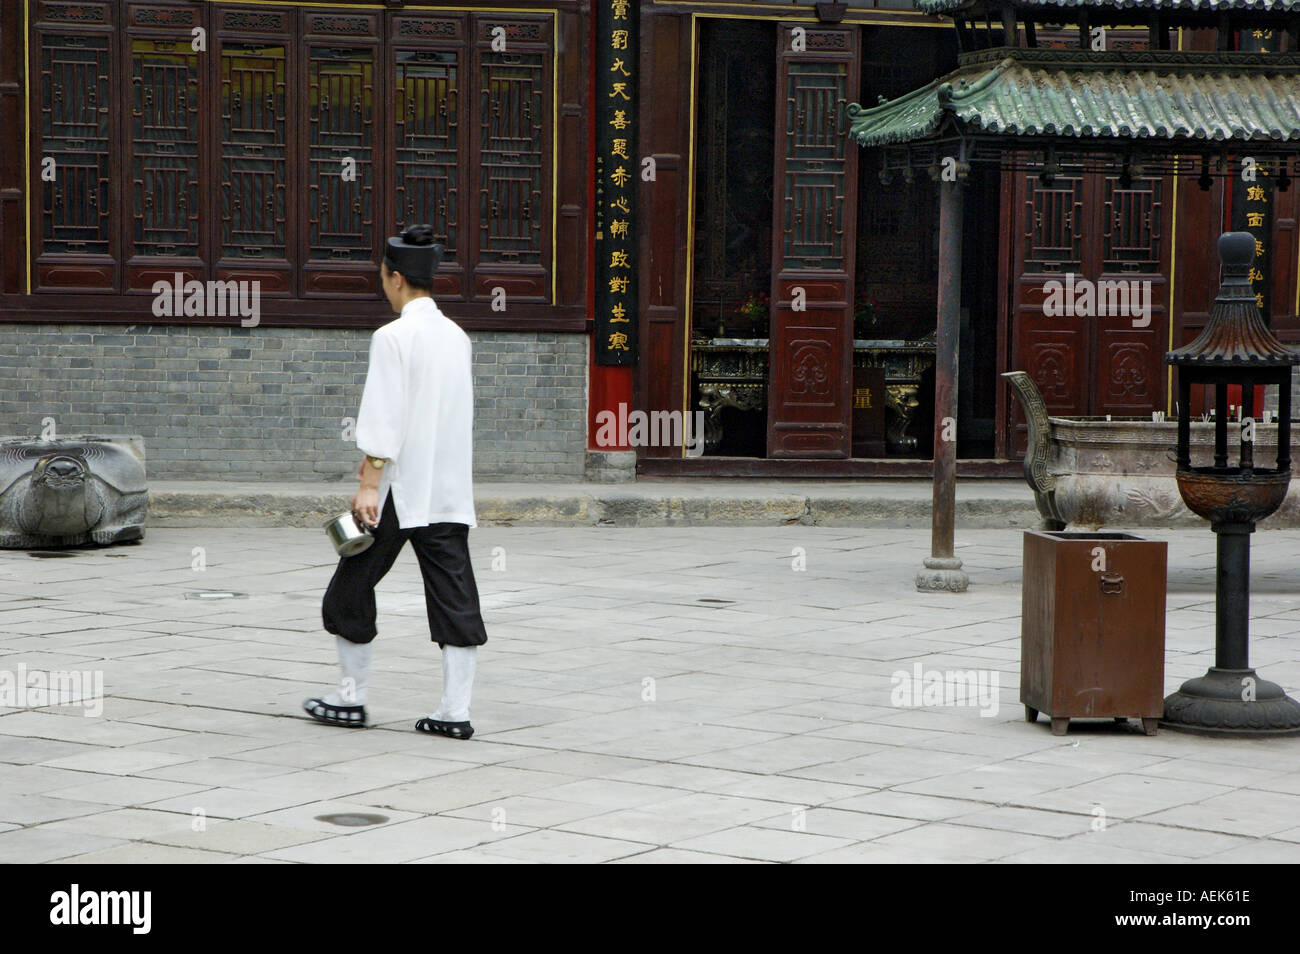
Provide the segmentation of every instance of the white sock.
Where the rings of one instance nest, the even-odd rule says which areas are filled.
[[[476,646],[464,647],[446,645],[443,650],[443,695],[438,709],[429,717],[435,721],[454,722],[468,722],[472,689],[476,668]]]
[[[322,700],[332,706],[365,706],[371,660],[372,643],[360,644],[354,643],[342,637],[336,637],[341,673],[339,688]]]

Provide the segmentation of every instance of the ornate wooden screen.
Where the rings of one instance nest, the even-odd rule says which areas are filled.
[[[556,0],[565,13],[421,8],[385,11],[367,7],[124,2],[120,0],[20,0],[30,9],[30,153],[4,160],[26,168],[32,191],[31,291],[146,291],[159,278],[256,280],[271,298],[351,297],[371,311],[384,238],[412,222],[429,222],[449,249],[434,292],[443,300],[461,300],[472,314],[500,322],[558,315],[580,324],[584,282],[565,279],[565,301],[556,301],[553,246],[558,232],[569,246],[583,246],[587,131],[582,120],[568,124],[575,137],[562,155],[554,148],[556,112],[580,118],[587,93],[575,3]],[[562,94],[557,87],[555,25],[563,21],[569,33]],[[488,305],[498,287],[506,289],[511,314],[496,317]],[[564,228],[557,207],[557,163],[566,170]],[[41,177],[50,162],[58,174]]]
[[[115,261],[118,244],[112,236],[113,195],[109,185],[115,173],[110,148],[112,129],[109,113],[112,91],[110,38],[106,35],[63,35],[40,32],[41,81],[38,130],[43,145],[33,171],[42,194],[37,260],[43,280],[51,286],[111,287],[116,281]],[[57,257],[60,267],[45,263]]]
[[[437,234],[445,237],[448,258],[455,260],[461,243],[459,154],[460,128],[460,60],[458,51],[443,49],[399,49],[395,51],[396,80],[393,118],[396,144],[395,183],[395,228],[399,230],[418,221],[428,222]],[[454,294],[461,294],[461,271],[458,265]]]
[[[308,90],[306,223],[310,265],[305,271],[306,294],[328,291],[378,292],[378,277],[372,263],[376,246],[375,197],[376,170],[373,155],[377,112],[374,66],[377,50],[361,47],[311,47],[308,52],[307,85]],[[338,266],[342,263],[364,263],[364,268]],[[331,267],[319,269],[316,262],[329,262]]]
[[[470,142],[465,125],[477,105],[473,91],[471,55],[467,48],[464,18],[431,18],[400,14],[392,19],[389,38],[394,64],[394,105],[392,117],[395,142],[394,184],[394,232],[416,222],[428,222],[445,241],[447,252],[438,275],[435,295],[457,299],[466,297],[471,256],[466,251],[466,222],[472,217],[464,185],[473,178],[472,166],[466,165]]]
[[[220,279],[259,280],[263,294],[297,294],[297,276],[291,271],[300,259],[295,249],[297,234],[291,219],[292,130],[290,85],[293,80],[291,17],[284,11],[223,10],[219,12],[219,30],[215,40],[219,70],[218,143],[220,170],[220,198],[217,266]]]
[[[240,277],[255,275],[276,291],[289,290],[288,261],[289,227],[287,205],[288,177],[287,153],[288,127],[286,80],[287,54],[286,45],[249,42],[224,42],[220,52],[221,88],[219,115],[221,186],[219,261],[228,269],[239,269]]]
[[[483,18],[478,25],[478,132],[470,168],[477,169],[478,211],[474,293],[487,298],[495,284],[504,288],[509,296],[542,301],[548,296],[546,260],[550,246],[548,206],[549,124],[547,114],[549,75],[546,34],[541,21],[523,24]],[[509,52],[492,51],[492,30],[503,30]]]
[[[845,104],[858,90],[856,28],[810,28],[782,26],[778,39],[776,181],[781,197],[774,207],[773,312],[769,348],[768,457],[850,457],[852,346],[851,298],[856,210],[857,149],[845,137]]]
[[[132,84],[130,146],[131,153],[132,219],[128,242],[128,262],[137,258],[180,257],[200,261],[199,74],[198,55],[186,44],[172,40],[136,39],[132,41],[131,76]]]

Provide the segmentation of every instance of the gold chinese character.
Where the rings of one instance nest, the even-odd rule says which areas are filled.
[[[871,409],[871,393],[870,389],[855,389],[854,394],[854,409]]]
[[[620,165],[611,173],[610,178],[617,186],[621,187],[625,186],[631,177],[625,168]]]
[[[625,293],[629,291],[630,279],[627,277],[611,277],[609,280],[609,289],[611,293]]]
[[[1264,307],[1263,294],[1258,292],[1255,297],[1257,306],[1262,309]]]
[[[625,197],[609,203],[610,207],[617,209],[626,214],[630,214],[630,208],[627,200]]]
[[[610,223],[610,232],[611,238],[622,238],[626,239],[628,236],[628,221],[621,219],[616,219]]]
[[[628,139],[613,139],[612,151],[611,152],[613,156],[623,158],[630,161],[630,157],[627,152]]]
[[[1247,187],[1247,201],[1254,202],[1265,202],[1266,200],[1263,188],[1257,185]]]
[[[610,71],[613,72],[619,72],[626,77],[630,77],[631,74],[626,71],[623,59],[615,58]]]
[[[1255,282],[1264,280],[1264,275],[1259,269],[1252,267],[1249,272],[1248,276],[1248,280],[1253,283]]]
[[[609,335],[609,348],[615,350],[629,351],[627,344],[628,340],[628,336],[622,332],[616,332]]]
[[[613,88],[609,95],[609,98],[615,98],[616,96],[620,96],[626,101],[630,101],[630,97],[627,93],[626,88],[627,84],[623,82],[617,82],[613,84]]]
[[[1263,242],[1257,238],[1255,241],[1255,251],[1257,257],[1262,257],[1265,253],[1265,248]]]
[[[625,30],[616,30],[612,32],[612,40],[611,45],[614,50],[628,50],[629,31]]]
[[[615,19],[626,19],[628,14],[628,8],[629,4],[628,0],[611,0],[610,7]]]
[[[611,322],[629,322],[630,320],[626,315],[626,310],[621,303],[616,303],[611,309]]]
[[[1247,225],[1250,227],[1263,227],[1265,215],[1261,212],[1246,212]]]
[[[624,251],[613,251],[611,254],[610,268],[630,268],[630,264],[629,253]]]
[[[622,110],[616,110],[614,114],[614,118],[609,121],[609,124],[619,130],[627,129],[631,124],[626,115],[626,111]]]

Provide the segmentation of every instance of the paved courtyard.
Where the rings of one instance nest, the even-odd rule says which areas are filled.
[[[331,728],[307,720],[299,703],[335,684],[334,640],[320,629],[319,601],[335,563],[323,532],[297,529],[151,529],[144,544],[58,556],[0,553],[0,671],[102,671],[102,715],[91,704],[0,710],[0,860],[15,862],[731,862],[1300,862],[1300,739],[1227,741],[1103,722],[1075,724],[1064,739],[1024,720],[1018,697],[1021,532],[959,529],[958,546],[973,583],[967,595],[919,595],[911,581],[929,546],[925,531],[790,528],[481,528],[470,535],[491,640],[480,652],[471,742],[416,734],[412,723],[437,705],[440,653],[429,642],[417,565],[408,547],[379,590],[380,617],[366,731]],[[1294,693],[1300,685],[1300,531],[1261,531],[1253,537],[1252,663]],[[1208,530],[1143,533],[1170,541],[1167,691],[1212,662],[1214,537]],[[896,706],[894,672],[976,670],[997,678],[996,706]],[[324,816],[383,816],[374,825],[340,826]],[[199,598],[199,592],[247,594],[243,599]]]

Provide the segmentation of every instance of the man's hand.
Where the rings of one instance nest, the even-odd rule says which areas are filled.
[[[377,525],[379,521],[378,508],[379,504],[377,488],[362,486],[354,496],[351,506],[352,511],[364,523],[372,527]]]
[[[361,484],[352,502],[352,512],[358,516],[362,522],[370,526],[376,526],[380,521],[378,490],[382,470],[373,467],[368,458],[363,457],[357,475]]]

